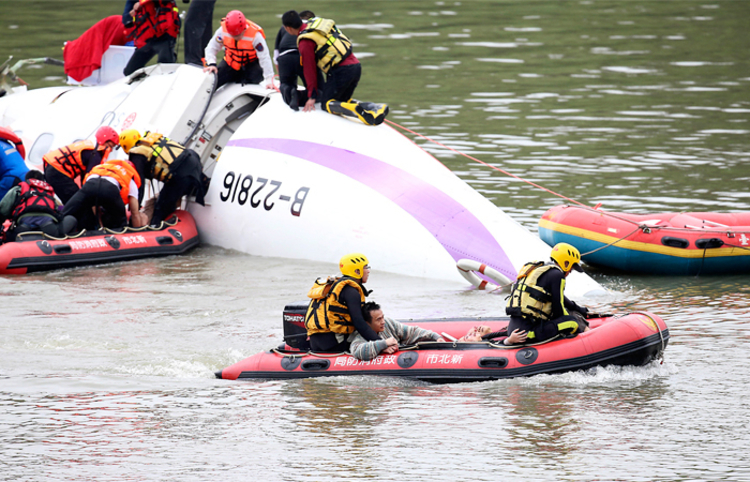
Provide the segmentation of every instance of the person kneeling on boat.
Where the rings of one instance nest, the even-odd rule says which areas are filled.
[[[25,176],[25,180],[14,187],[0,200],[0,226],[8,219],[12,219],[12,223],[5,235],[5,242],[12,242],[16,240],[17,235],[26,232],[41,232],[53,237],[60,238],[75,231],[77,223],[75,218],[71,216],[63,216],[58,209],[59,205],[52,187],[44,181],[44,176],[39,170],[29,170]]]
[[[369,294],[364,285],[369,279],[370,270],[368,258],[360,253],[352,253],[342,257],[339,264],[342,277],[317,280],[307,295],[311,299],[305,317],[305,324],[310,342],[311,350],[315,352],[331,352],[338,353],[348,351],[356,331],[366,340],[371,341],[380,339],[364,319],[361,308]]]
[[[153,215],[149,222],[153,226],[158,226],[171,214],[175,211],[177,204],[183,196],[193,194],[199,204],[204,205],[204,198],[207,180],[203,175],[200,157],[197,153],[162,135],[157,133],[146,132],[143,137],[136,129],[128,129],[121,132],[119,139],[120,144],[135,167],[141,179],[151,179],[159,181],[164,184],[156,200]],[[141,186],[138,195],[139,202],[143,200],[144,190]]]
[[[63,204],[67,203],[79,189],[79,185],[87,174],[96,166],[106,161],[112,149],[118,146],[119,138],[117,132],[109,126],[101,126],[95,133],[96,143],[85,139],[49,152],[43,156],[43,161],[45,178],[52,187]]]
[[[379,339],[368,341],[359,332],[351,343],[350,349],[351,355],[359,360],[367,361],[374,359],[381,353],[392,354],[398,351],[400,345],[410,345],[422,341],[432,341],[441,342],[445,341],[442,336],[432,331],[415,326],[405,325],[385,316],[380,306],[374,302],[366,302],[362,309],[364,319],[372,330],[378,334]]]
[[[147,216],[139,211],[138,190],[141,184],[141,179],[131,161],[111,160],[105,163],[95,167],[86,178],[82,187],[64,207],[62,214],[76,217],[80,227],[89,230],[101,228],[120,229],[128,225],[126,210],[127,205],[131,214],[130,221],[133,227],[141,227],[147,225]]]
[[[585,320],[588,310],[576,304],[564,296],[565,280],[572,270],[583,271],[580,265],[580,252],[570,244],[560,242],[552,249],[550,262],[527,263],[520,271],[517,280],[513,285],[506,307],[506,314],[511,317],[507,330],[511,333],[519,329],[527,332],[527,342],[540,342],[561,335],[570,335],[588,330],[588,324]]]

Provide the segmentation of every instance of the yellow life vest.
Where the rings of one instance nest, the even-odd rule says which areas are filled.
[[[307,296],[312,299],[308,307],[305,319],[305,324],[308,335],[331,332],[345,334],[352,334],[355,329],[349,313],[349,307],[339,300],[340,292],[347,286],[351,286],[359,290],[361,305],[365,300],[366,294],[361,284],[355,279],[346,276],[339,278],[328,278],[324,284],[317,279]]]
[[[330,19],[318,18],[314,18],[308,23],[303,31],[299,35],[297,40],[298,46],[300,40],[305,39],[313,40],[316,44],[315,54],[317,65],[324,73],[328,73],[330,69],[348,57],[352,51],[352,43],[335,25],[334,21]]]
[[[542,262],[525,264],[520,271],[517,280],[513,285],[506,306],[506,314],[534,320],[548,321],[552,314],[552,295],[538,285],[538,278],[551,269],[561,269],[554,263],[546,264]]]
[[[140,139],[137,146],[131,148],[130,153],[141,154],[147,158],[150,171],[148,177],[165,183],[172,179],[174,171],[173,164],[179,155],[183,153],[185,148],[178,143],[160,134],[148,132],[144,137]]]

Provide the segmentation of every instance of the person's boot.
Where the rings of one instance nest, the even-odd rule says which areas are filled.
[[[382,123],[388,113],[389,109],[386,104],[363,103],[355,102],[343,102],[332,100],[327,102],[325,107],[327,112],[342,116],[356,118],[368,125],[378,125]]]

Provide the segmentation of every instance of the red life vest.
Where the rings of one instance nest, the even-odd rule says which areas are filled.
[[[79,141],[50,152],[43,156],[44,166],[50,165],[65,175],[73,179],[81,176],[86,172],[86,167],[81,156],[82,151],[87,150],[92,150],[96,148],[94,142],[85,140],[87,141]],[[111,150],[106,148],[103,153],[101,162],[105,162]]]
[[[18,218],[24,214],[41,213],[52,215],[59,220],[59,213],[56,207],[54,189],[47,183],[37,179],[29,179],[18,184],[21,189],[12,214],[12,220],[15,222]]]
[[[134,21],[134,30],[133,34],[136,48],[142,48],[149,39],[160,37],[165,34],[176,39],[179,35],[180,27],[179,11],[174,0],[152,0],[148,1],[140,0],[140,7],[136,13]]]
[[[20,153],[21,157],[25,159],[25,149],[22,141],[13,131],[6,127],[0,126],[0,138],[8,141],[14,144],[16,149]]]
[[[129,189],[131,180],[135,181],[136,185],[140,188],[141,184],[141,179],[132,163],[128,161],[116,160],[111,160],[93,168],[91,172],[87,175],[86,180],[92,175],[98,175],[104,177],[111,177],[118,181],[120,189],[120,194],[124,204],[128,206]]]
[[[243,34],[241,39],[237,41],[228,34],[224,19],[221,23],[223,33],[222,38],[223,44],[225,48],[224,59],[227,64],[234,70],[238,70],[257,59],[257,53],[253,44],[253,40],[259,31],[265,40],[265,35],[262,28],[253,22],[246,20],[247,28]]]

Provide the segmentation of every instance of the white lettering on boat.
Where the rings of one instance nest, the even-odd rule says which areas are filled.
[[[125,236],[120,240],[125,244],[129,245],[138,244],[147,244],[147,242],[146,238],[142,235],[138,235],[134,236]]]
[[[93,239],[89,240],[78,240],[70,241],[70,246],[72,250],[81,250],[101,248],[108,248],[108,245],[104,239]]]

